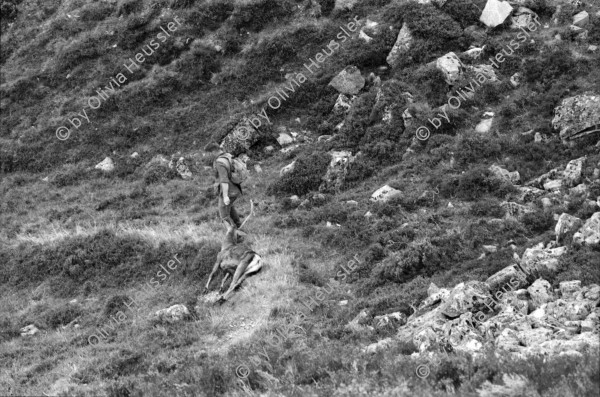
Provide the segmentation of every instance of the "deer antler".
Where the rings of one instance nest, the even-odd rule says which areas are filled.
[[[253,202],[254,201],[250,200],[251,205],[251,209],[249,214],[245,219],[238,229],[238,230],[242,228],[248,220],[253,213]]]

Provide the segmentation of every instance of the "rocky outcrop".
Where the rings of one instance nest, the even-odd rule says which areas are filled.
[[[555,115],[552,121],[553,128],[559,131],[561,139],[565,141],[579,138],[593,132],[600,132],[600,95],[590,93],[580,95],[564,99],[561,104],[554,111]]]
[[[571,354],[599,347],[598,339],[600,287],[594,284],[583,288],[578,280],[562,282],[556,292],[546,280],[538,279],[526,289],[520,289],[518,284],[509,280],[491,299],[485,288],[487,283],[473,282],[462,283],[453,288],[445,304],[426,311],[419,310],[409,317],[405,325],[399,328],[396,339],[405,342],[413,341],[421,353],[432,351],[461,351],[476,354],[486,346],[519,356],[557,354],[567,352]],[[514,268],[507,268],[488,278],[497,281],[513,277]],[[391,341],[387,340],[380,345],[370,345],[369,352],[390,346]],[[446,307],[457,307],[450,319],[444,312]],[[475,314],[480,298],[488,301],[480,311]]]
[[[335,77],[331,81],[329,84],[340,93],[348,95],[354,95],[358,94],[361,89],[365,86],[365,78],[361,74],[360,70],[355,66],[348,66],[343,70]]]

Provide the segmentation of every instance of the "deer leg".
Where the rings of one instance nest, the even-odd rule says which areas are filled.
[[[217,259],[210,274],[206,285],[205,290],[208,290],[209,288],[210,282],[211,282],[213,277],[218,270],[221,263],[221,259],[219,258],[217,258]]]
[[[222,293],[224,289],[225,282],[229,276],[230,274],[227,272],[225,272],[225,275],[222,280],[221,286],[219,292],[220,293]]]
[[[225,294],[223,294],[222,299],[227,300],[230,294],[249,276],[254,274],[259,271],[262,267],[260,262],[261,260],[260,256],[254,254],[251,258],[251,262],[244,267],[244,272],[242,276],[235,282],[232,280],[231,284],[229,288]],[[241,265],[238,269],[240,270]]]

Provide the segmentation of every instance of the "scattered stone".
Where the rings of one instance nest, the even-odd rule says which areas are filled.
[[[273,146],[270,145],[264,148],[265,153],[269,154],[273,152],[275,150]]]
[[[296,161],[295,159],[293,162],[288,165],[284,167],[280,170],[280,176],[283,176],[293,171],[295,167]]]
[[[329,192],[333,192],[337,193],[341,191],[348,171],[349,165],[355,160],[356,156],[352,156],[351,151],[331,151],[331,160],[326,174],[322,179],[324,180],[319,187],[319,191],[323,193]]]
[[[500,203],[501,208],[503,208],[506,212],[506,217],[512,217],[517,219],[521,219],[525,214],[530,213],[535,211],[531,207],[523,205],[513,202],[505,202]]]
[[[482,48],[472,48],[464,52],[463,51],[463,55],[475,60],[480,58],[485,46]]]
[[[559,283],[559,289],[563,298],[567,298],[574,297],[577,292],[581,291],[581,281],[579,280],[575,280],[571,281],[564,281]]]
[[[333,109],[334,113],[338,113],[339,114],[343,113],[347,113],[351,108],[354,97],[351,99],[346,95],[342,94],[339,94]]]
[[[517,87],[519,86],[522,80],[522,74],[518,72],[517,72],[510,77],[510,82],[512,86],[516,88]]]
[[[389,186],[390,185],[385,185],[379,189],[374,192],[371,197],[371,201],[378,202],[378,201],[382,202],[386,202],[393,198],[401,196],[402,192]]]
[[[294,140],[291,136],[286,133],[280,133],[278,137],[277,136],[277,141],[281,147],[286,146],[291,144],[295,141]]]
[[[399,62],[401,56],[407,52],[412,44],[413,38],[409,29],[405,21],[404,22],[393,47],[386,59],[387,63],[392,67],[396,67]]]
[[[331,81],[329,84],[340,93],[350,95],[355,95],[359,93],[361,89],[365,86],[365,80],[362,76],[360,70],[355,66],[348,66],[343,70],[335,77]]]
[[[177,304],[165,309],[161,309],[154,314],[154,319],[160,322],[174,323],[182,321],[185,319],[189,318],[190,314],[186,306],[181,304]]]
[[[175,168],[176,170],[182,178],[182,179],[186,180],[192,178],[192,174],[188,167],[184,158],[180,157],[175,163],[173,158],[171,160],[168,165],[169,168]]]
[[[492,165],[489,169],[495,176],[512,184],[518,184],[520,181],[520,175],[518,171],[511,172],[496,165]]]
[[[461,283],[454,287],[443,306],[442,311],[443,314],[451,318],[455,318],[466,312],[472,311],[476,312],[484,308],[483,302],[491,298],[489,287],[487,284],[477,281],[469,281],[465,283]]]
[[[493,253],[497,251],[497,246],[493,245],[483,245],[483,248],[485,252],[489,253]]]
[[[490,276],[485,282],[489,286],[491,291],[496,291],[502,289],[503,287],[516,288],[520,288],[526,286],[526,277],[524,273],[519,269],[517,265],[510,265]]]
[[[525,7],[519,7],[514,13],[510,20],[512,21],[511,28],[516,29],[526,28],[530,23],[534,22],[534,18],[537,15],[533,11]]]
[[[596,246],[600,246],[600,212],[597,212],[592,215],[592,217],[586,221],[579,231],[574,234],[573,239],[573,243],[577,245]]]
[[[583,167],[586,157],[582,157],[577,159],[570,161],[563,172],[563,180],[567,187],[575,186],[581,182],[582,178],[582,173]]]
[[[406,324],[407,319],[405,314],[400,312],[396,312],[388,314],[373,317],[373,323],[376,329],[391,328],[395,329],[400,326]]]
[[[111,172],[114,170],[115,166],[113,161],[110,157],[106,157],[103,161],[97,164],[94,168],[106,172]]]
[[[573,19],[573,25],[582,28],[588,24],[589,22],[589,15],[587,11],[582,11],[574,16]]]
[[[576,217],[570,215],[566,213],[561,214],[555,227],[556,240],[557,244],[562,242],[569,236],[573,235],[583,225],[583,221]]]
[[[513,9],[508,2],[496,0],[488,0],[484,8],[480,17],[480,21],[487,26],[492,28],[502,24],[511,13]]]
[[[358,202],[354,200],[348,200],[346,203],[346,204],[356,206],[354,205],[358,205]]]
[[[136,158],[140,156],[139,155],[138,152],[133,152],[135,153],[132,153],[130,157],[132,158]]]
[[[567,98],[563,100],[560,106],[555,109],[555,115],[552,121],[553,128],[560,131],[560,136],[564,144],[567,140],[576,139],[588,134],[586,133],[594,130],[594,126],[600,124],[600,96],[587,93],[580,95]]]
[[[444,73],[446,82],[450,85],[454,84],[462,75],[462,64],[456,53],[450,52],[445,55],[437,59],[436,64],[437,68]]]
[[[540,307],[544,304],[553,301],[554,299],[552,287],[548,281],[541,279],[537,279],[527,290],[531,298],[532,305],[535,310]]]
[[[262,173],[262,169],[260,165],[259,164],[255,164],[254,168],[256,173]]]
[[[520,265],[523,270],[528,274],[536,274],[542,270],[548,270],[554,272],[557,270],[559,258],[566,253],[567,249],[566,247],[560,247],[552,249],[534,248],[528,248],[523,254]]]
[[[359,0],[335,0],[334,10],[352,10],[358,1]]]
[[[339,302],[338,305],[340,306],[344,306],[348,305],[348,300],[343,300]]]
[[[30,325],[24,327],[20,329],[20,334],[22,337],[27,336],[32,336],[38,333],[40,331],[39,330],[34,324],[30,324]]]

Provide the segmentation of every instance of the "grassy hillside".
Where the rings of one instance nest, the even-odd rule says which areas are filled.
[[[466,280],[484,281],[522,256],[526,249],[555,240],[556,217],[564,212],[586,221],[598,211],[600,155],[597,133],[565,145],[551,125],[555,110],[564,99],[586,93],[600,95],[600,51],[589,48],[600,45],[600,5],[595,0],[556,8],[558,0],[532,0],[525,5],[538,14],[541,25],[495,72],[498,81],[482,85],[456,109],[444,105],[476,76],[467,71],[451,86],[435,61],[452,50],[466,66],[486,64],[521,32],[510,28],[510,20],[491,30],[478,21],[485,0],[450,0],[442,6],[401,0],[334,1],[330,0],[0,0],[0,225],[0,395],[123,396],[244,396],[448,396],[596,396],[600,386],[600,353],[592,350],[580,356],[513,357],[489,348],[477,356],[459,352],[439,356],[425,378],[415,371],[425,361],[416,345],[397,342],[372,354],[366,347],[397,334],[397,327],[369,327],[377,316],[397,311],[409,317],[427,296],[431,283],[449,289]],[[259,141],[248,150],[251,175],[238,206],[246,216],[252,198],[256,210],[245,228],[265,263],[261,273],[248,279],[229,302],[215,307],[202,292],[219,249],[223,231],[217,217],[210,158],[201,151],[208,142],[226,137],[243,118],[263,113]],[[585,155],[581,179],[586,194],[564,188],[551,196],[550,205],[539,197],[530,200],[532,212],[520,218],[506,217],[505,201],[519,201],[520,188],[493,175],[491,164],[520,173],[521,184]],[[600,283],[600,248],[569,243],[554,272],[542,275],[556,288],[561,281],[580,280],[584,286]],[[346,111],[333,109],[339,94],[328,82],[350,64],[357,67],[367,82]],[[334,150],[356,154],[338,191],[318,191]],[[355,20],[359,27],[312,73],[305,67]],[[413,42],[393,67],[386,60],[403,25],[410,30]],[[184,181],[175,170],[153,165],[158,156],[185,158],[194,177]],[[153,318],[152,313],[176,304],[185,304],[191,316],[173,324]],[[159,269],[177,257],[177,268],[150,293],[139,293]],[[300,73],[307,77],[275,110],[268,100]],[[590,14],[584,40],[569,29],[573,16],[584,9]],[[385,184],[403,192],[388,202],[372,202],[371,194]],[[280,131],[298,132],[297,149],[282,151],[276,139]],[[491,129],[484,134],[474,131],[487,111],[495,114]],[[112,173],[93,168],[108,155],[116,164]],[[426,140],[415,139],[420,126],[428,126],[432,135]],[[479,60],[463,54],[472,46],[483,49]],[[40,332],[21,337],[21,328],[33,324]],[[295,161],[294,171],[281,177],[281,168]],[[509,81],[517,72],[522,77],[518,87]]]

